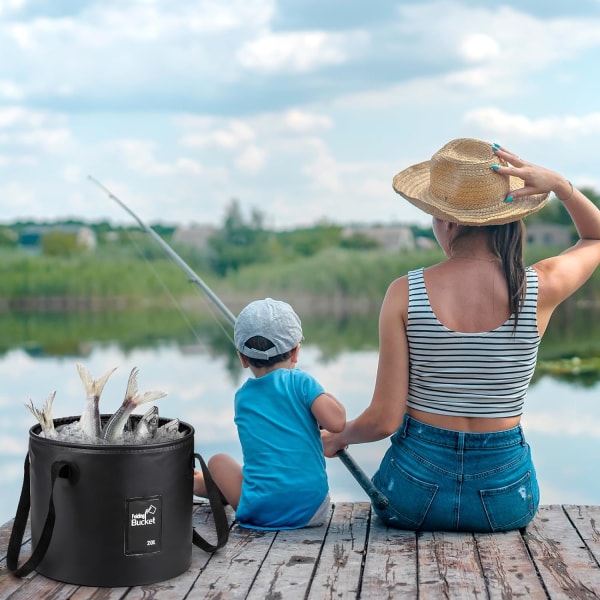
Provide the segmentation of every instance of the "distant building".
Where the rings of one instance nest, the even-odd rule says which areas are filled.
[[[172,241],[177,244],[185,245],[200,249],[204,249],[207,248],[209,239],[215,232],[215,228],[208,225],[193,225],[189,226],[185,226],[177,227],[173,234]]]
[[[419,250],[430,250],[438,247],[438,246],[435,240],[428,237],[418,236],[415,240],[415,248]]]
[[[394,251],[415,248],[415,240],[411,229],[406,226],[351,226],[343,229],[342,234],[342,238],[348,238],[355,235],[359,235],[377,242],[379,246],[387,250]]]
[[[104,233],[103,238],[104,241],[112,243],[117,243],[119,240],[119,236],[118,232],[114,231],[108,231]]]
[[[83,225],[67,224],[62,224],[58,225],[34,225],[23,228],[19,235],[18,245],[22,249],[34,253],[41,253],[43,237],[50,233],[59,233],[68,235],[72,235],[75,239],[77,247],[86,250],[95,250],[97,243],[96,233],[89,227]]]
[[[566,247],[570,245],[572,241],[571,236],[571,230],[567,226],[551,223],[536,223],[526,227],[526,236],[527,244],[532,245],[538,245],[560,247]]]

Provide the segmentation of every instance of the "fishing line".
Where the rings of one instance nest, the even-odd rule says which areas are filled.
[[[191,283],[195,283],[206,293],[203,295],[198,293],[198,297],[202,300],[213,320],[219,327],[228,340],[235,346],[234,341],[229,331],[225,327],[215,311],[215,304],[227,318],[232,325],[235,323],[235,318],[229,310],[187,264],[157,233],[143,222],[138,216],[104,185],[92,176],[88,174],[88,178],[135,219],[143,230],[147,232],[188,275]],[[184,321],[188,326],[198,342],[202,341],[201,337],[190,321],[187,315],[149,259],[135,242],[132,235],[128,233],[128,237],[138,253],[152,271],[175,306]],[[207,296],[212,300],[212,304],[208,302]]]
[[[182,319],[189,328],[198,343],[202,343],[202,337],[192,323],[186,312],[163,279],[151,260],[146,255],[141,247],[135,240],[134,236],[128,231],[126,231],[127,238],[135,249],[139,256],[144,261],[148,268],[154,275],[165,293],[174,305],[178,313]],[[196,288],[196,295],[202,302],[207,309],[213,320],[219,327],[225,335],[234,344],[233,340],[217,315],[214,308],[208,301],[205,295],[201,294]]]
[[[127,232],[127,236],[131,245],[135,248],[137,253],[144,262],[149,270],[153,273],[155,277],[160,284],[163,290],[170,300],[173,303],[182,319],[190,329],[197,341],[200,342],[200,334],[195,329],[193,325],[182,308],[180,304],[162,278],[150,259],[146,256],[142,249],[135,240],[133,235],[129,232]]]

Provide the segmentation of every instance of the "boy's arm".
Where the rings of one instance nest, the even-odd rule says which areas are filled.
[[[311,412],[321,427],[331,432],[339,432],[343,430],[346,423],[346,412],[344,406],[332,395],[326,392],[319,395],[313,402],[311,408]]]

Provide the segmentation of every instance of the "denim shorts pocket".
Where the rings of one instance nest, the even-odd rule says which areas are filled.
[[[374,483],[389,500],[389,505],[383,509],[374,508],[376,514],[390,526],[398,529],[417,530],[425,519],[439,487],[437,484],[425,482],[408,473],[392,458],[387,464],[383,472],[378,472],[373,479]]]
[[[539,490],[536,478],[532,475],[531,471],[527,471],[520,479],[509,485],[497,488],[480,491],[481,499],[492,531],[502,531],[518,529],[524,527],[533,519],[539,503]]]

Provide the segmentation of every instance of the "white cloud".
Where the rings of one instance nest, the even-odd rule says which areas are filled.
[[[21,86],[16,83],[12,81],[6,80],[0,80],[0,100],[4,100],[12,102],[17,101],[23,100],[25,96]]]
[[[12,135],[12,142],[18,145],[35,148],[47,153],[59,152],[63,152],[69,148],[73,143],[73,139],[70,130],[63,128],[45,129],[36,129],[26,132]]]
[[[211,131],[193,132],[183,136],[181,142],[184,146],[195,148],[203,148],[208,146],[212,146],[228,150],[233,150],[237,149],[244,144],[253,141],[256,136],[252,127],[246,122],[237,119],[230,121],[220,128],[216,128]],[[211,123],[200,122],[200,125],[207,125]]]
[[[535,139],[546,139],[594,136],[600,132],[600,112],[577,116],[573,115],[533,118],[523,115],[511,114],[494,107],[488,107],[469,111],[465,116],[465,122],[475,124],[487,131]]]
[[[283,116],[284,123],[288,126],[290,130],[304,133],[312,131],[316,129],[320,130],[332,128],[333,122],[330,116],[311,113],[303,110],[295,109],[289,109]]]
[[[148,176],[168,176],[183,172],[194,174],[202,173],[203,169],[200,163],[188,157],[176,157],[169,162],[157,160],[156,154],[160,147],[156,142],[145,140],[125,139],[123,140],[116,140],[108,144],[108,149],[114,149],[121,155],[127,167],[133,171]]]
[[[12,12],[16,11],[25,6],[28,0],[0,0],[0,15],[7,14],[11,14]]]
[[[8,128],[11,127],[26,127],[35,128],[52,123],[60,124],[65,123],[65,119],[64,115],[60,115],[46,111],[31,110],[19,105],[13,105],[0,108],[0,127]]]
[[[309,141],[313,151],[313,160],[302,168],[302,172],[308,176],[316,187],[321,188],[332,193],[338,193],[342,189],[340,168],[336,160],[324,143],[320,140],[315,138]]]
[[[501,54],[501,50],[497,41],[489,35],[478,33],[468,35],[459,43],[459,53],[469,62],[482,62],[499,57]]]
[[[205,172],[201,164],[194,160],[190,158],[184,157],[179,157],[175,162],[174,167],[174,171],[178,172],[187,173],[194,175],[199,175]]]
[[[13,149],[13,152],[9,154],[0,155],[0,167],[13,166],[35,166],[39,161],[38,157],[26,153],[16,154]],[[5,136],[0,135],[0,143],[3,143],[6,138]]]
[[[251,70],[270,72],[284,71],[301,72],[309,71],[330,65],[339,65],[348,61],[352,44],[364,44],[366,40],[364,34],[346,35],[333,34],[322,31],[307,31],[303,32],[269,33],[244,44],[237,52],[237,60],[243,66]]]
[[[247,173],[256,174],[264,168],[266,161],[266,152],[262,149],[256,146],[250,146],[245,149],[238,157],[235,161],[236,166],[242,171]]]
[[[70,164],[65,166],[62,173],[62,176],[65,181],[72,184],[81,181],[85,176],[81,169],[80,165]]]
[[[12,214],[20,214],[23,208],[32,204],[35,198],[34,192],[30,189],[24,186],[22,182],[18,181],[9,181],[0,185],[0,197],[2,200],[3,210]]]

